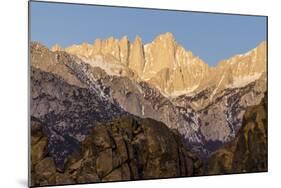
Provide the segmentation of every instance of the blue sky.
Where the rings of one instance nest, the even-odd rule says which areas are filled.
[[[126,35],[132,42],[137,34],[142,38],[143,43],[151,42],[157,35],[167,32],[171,32],[175,37],[177,42],[198,56],[211,66],[213,66],[223,59],[226,59],[236,54],[246,52],[255,47],[261,42],[266,40],[266,17],[256,16],[247,16],[203,13],[176,11],[169,11],[146,9],[124,8],[119,8],[100,6],[93,6],[53,3],[31,2],[30,8],[31,22],[31,40],[40,42],[49,47],[57,43],[63,47],[84,42],[93,43],[96,38],[105,39],[113,35],[116,39]]]

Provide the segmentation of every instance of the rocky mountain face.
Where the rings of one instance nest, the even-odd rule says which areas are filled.
[[[52,51],[61,51],[63,50],[71,54],[76,55],[88,63],[97,65],[101,62],[105,63],[112,68],[112,64],[119,66],[114,68],[115,69],[107,72],[117,74],[121,71],[119,70],[126,71],[128,67],[134,74],[129,77],[138,80],[147,81],[162,92],[162,94],[166,94],[170,96],[177,95],[180,93],[185,93],[194,89],[196,84],[197,84],[205,78],[204,75],[209,71],[207,65],[197,57],[193,56],[192,52],[185,51],[183,47],[176,43],[175,39],[171,33],[166,33],[159,36],[151,43],[144,46],[139,35],[135,38],[134,42],[130,43],[127,37],[123,37],[120,41],[111,37],[105,40],[97,39],[93,45],[89,44],[75,45],[63,49],[57,45],[51,48]]]
[[[31,103],[32,137],[32,176],[33,185],[61,184],[170,177],[189,176],[204,174],[215,174],[227,172],[238,172],[255,170],[252,164],[258,164],[261,160],[249,164],[249,160],[266,152],[261,148],[257,151],[253,151],[254,147],[247,149],[249,139],[259,149],[261,141],[257,138],[266,132],[259,133],[252,139],[253,135],[258,128],[246,128],[245,122],[250,122],[251,118],[248,111],[261,102],[267,89],[266,42],[262,43],[250,51],[219,62],[216,67],[210,67],[200,59],[177,43],[170,32],[159,36],[149,44],[143,44],[139,36],[131,43],[126,36],[119,40],[112,37],[105,40],[96,39],[93,45],[85,43],[64,48],[56,45],[49,49],[39,43],[32,42],[30,46]],[[266,168],[265,163],[261,162],[258,171]],[[246,139],[242,135],[243,130],[249,134]],[[246,155],[242,156],[242,152],[253,152]]]
[[[235,139],[226,145],[222,148],[216,151],[210,156],[208,168],[208,174],[218,174],[233,173],[250,172],[254,172],[267,171],[268,162],[267,153],[267,132],[268,128],[267,121],[267,100],[265,96],[259,105],[254,106],[247,108],[246,112],[243,118],[243,124],[237,135]]]
[[[132,94],[141,87],[146,89],[146,97],[151,98],[149,87],[144,83],[140,84],[125,77],[108,76],[105,71],[98,67],[93,67],[76,57],[64,52],[53,53],[39,43],[31,43],[31,82],[31,137],[31,173],[33,186],[91,182],[139,179],[145,179],[167,177],[192,176],[202,173],[202,164],[199,158],[189,150],[180,134],[175,130],[171,130],[163,123],[150,119],[143,119],[130,115],[125,109],[137,110],[133,103],[129,104],[133,95],[129,99],[125,98],[123,103],[114,96],[123,96],[123,92],[127,92],[126,97]],[[162,97],[159,93],[155,98]],[[145,102],[143,94],[141,99]],[[130,87],[130,92],[125,88]],[[93,143],[96,145],[93,151]],[[76,166],[74,170],[72,165]]]
[[[122,118],[104,123],[98,123],[94,126],[81,144],[81,148],[79,152],[73,153],[63,169],[57,167],[47,148],[49,139],[44,132],[43,125],[36,121],[32,121],[31,126],[32,152],[32,164],[31,168],[32,172],[32,186],[57,185],[79,183],[88,183],[109,181],[132,180],[158,178],[189,176],[195,176],[203,173],[203,168],[201,160],[190,152],[185,146],[179,134],[167,128],[163,123],[150,119],[142,119],[131,116],[127,116]]]
[[[149,84],[143,81],[137,81],[127,76],[122,76],[108,73],[107,70],[93,64],[90,64],[86,61],[77,58],[64,52],[61,51],[53,53],[60,62],[63,58],[68,60],[63,62],[65,62],[70,70],[77,75],[82,82],[101,96],[106,100],[121,107],[125,111],[143,118],[151,118],[164,123],[171,129],[177,129],[186,139],[188,141],[201,145],[200,136],[196,131],[199,124],[197,116],[192,108],[185,107],[185,108],[175,106],[169,99],[165,97],[155,88]]]
[[[171,98],[177,97],[181,95],[191,94],[195,94],[207,88],[209,88],[215,93],[226,88],[238,88],[244,86],[253,81],[258,79],[262,74],[266,72],[266,61],[267,57],[266,52],[267,45],[266,42],[262,42],[255,48],[244,54],[237,55],[229,59],[219,62],[216,67],[210,67],[202,60],[198,57],[194,55],[190,51],[186,51],[181,45],[177,43],[172,33],[168,32],[158,36],[150,43],[143,45],[141,39],[138,35],[132,44],[126,36],[119,40],[112,37],[104,40],[97,39],[93,45],[85,43],[78,45],[73,45],[64,49],[56,45],[50,50],[55,51],[65,51],[73,55],[76,55],[85,61],[96,66],[100,64],[106,64],[110,70],[115,65],[115,69],[107,72],[110,74],[119,74],[123,71],[127,72],[129,68],[135,74],[126,75],[131,79],[145,81],[155,87],[165,96]]]
[[[256,80],[245,86],[238,88],[229,88],[217,93],[214,97],[212,102],[209,102],[209,97],[213,92],[207,89],[193,96],[182,96],[177,98],[173,100],[173,103],[184,108],[187,105],[192,107],[195,111],[200,121],[199,131],[204,139],[204,145],[211,151],[217,148],[223,143],[225,143],[233,139],[237,134],[241,126],[244,114],[246,109],[250,106],[257,105],[261,100],[264,96],[264,92],[266,91],[266,87],[265,78],[261,77],[260,79]]]
[[[177,43],[171,33],[165,33],[157,37],[150,43],[143,45],[140,37],[136,36],[135,42],[131,43],[126,36],[119,40],[112,38],[104,40],[97,39],[93,45],[89,44],[75,45],[63,49],[56,45],[51,50],[58,53],[63,51],[76,56],[83,61],[83,66],[96,67],[89,73],[84,73],[89,77],[100,81],[94,82],[90,85],[100,85],[110,91],[108,96],[126,111],[138,116],[145,118],[152,118],[164,123],[169,127],[178,130],[186,139],[192,145],[199,145],[200,150],[207,153],[234,138],[241,125],[243,115],[246,107],[258,104],[266,90],[266,44],[264,41],[255,48],[244,54],[237,55],[227,60],[220,61],[216,67],[210,67],[199,58],[193,55],[191,51],[186,51],[182,46]],[[96,73],[101,71],[97,69],[100,68],[105,72],[102,74]],[[200,145],[204,145],[203,149]]]
[[[50,136],[48,143],[50,152],[54,158],[56,164],[62,168],[68,155],[78,149],[79,142],[83,140],[85,136],[94,122],[101,122],[106,121],[126,115],[127,113],[119,107],[102,98],[100,95],[90,88],[85,88],[85,84],[81,82],[62,60],[58,61],[53,53],[49,51],[42,45],[35,43],[31,45],[32,54],[31,59],[31,82],[31,102],[30,104],[31,118],[40,122],[46,127],[47,134]]]

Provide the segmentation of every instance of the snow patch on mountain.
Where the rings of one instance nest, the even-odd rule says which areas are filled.
[[[88,59],[90,58],[86,58],[80,57],[84,62],[92,66],[93,67],[98,67],[104,70],[108,75],[115,76],[122,76],[122,72],[127,68],[121,64],[106,62],[103,56],[97,55],[93,57],[95,58]]]
[[[177,97],[181,95],[185,95],[183,94],[187,95],[191,93],[196,90],[199,86],[199,84],[198,84],[196,85],[195,85],[191,87],[189,87],[183,90],[175,90],[169,94],[166,94],[167,96],[172,97]]]
[[[263,73],[254,73],[254,74],[243,76],[238,76],[233,78],[233,80],[232,84],[227,87],[231,88],[236,88],[243,87],[252,82],[258,79],[259,79],[262,74]]]
[[[224,78],[225,77],[225,73],[224,72],[217,86],[213,91],[210,97],[210,100],[212,100],[214,95],[215,95]]]

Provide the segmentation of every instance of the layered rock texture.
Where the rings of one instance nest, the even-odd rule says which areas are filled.
[[[126,36],[119,40],[112,37],[104,40],[96,39],[93,44],[84,43],[63,48],[57,44],[50,49],[37,42],[30,43],[31,77],[30,109],[32,124],[32,152],[32,185],[47,185],[126,180],[218,174],[238,172],[265,171],[267,167],[264,158],[267,153],[265,147],[267,143],[261,140],[267,136],[260,122],[266,123],[266,116],[259,115],[251,116],[250,112],[261,115],[261,110],[253,112],[263,100],[267,87],[267,43],[263,42],[244,54],[236,55],[220,62],[214,67],[210,67],[202,60],[178,44],[171,33],[166,33],[156,37],[151,43],[144,44],[138,35],[131,43]]]
[[[71,155],[63,170],[56,166],[54,161],[47,149],[47,141],[48,139],[43,130],[44,125],[34,121],[31,123],[32,155],[32,186],[55,185],[79,183],[85,183],[111,181],[131,180],[160,178],[190,176],[202,175],[203,171],[203,165],[199,158],[194,155],[187,149],[178,133],[167,128],[163,123],[150,119],[140,119],[132,116],[128,116],[116,120],[105,123],[99,123],[94,126],[81,144],[81,149]]]

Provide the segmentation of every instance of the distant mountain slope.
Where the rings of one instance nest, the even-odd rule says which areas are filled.
[[[150,43],[146,44],[142,44],[141,38],[137,36],[134,42],[130,43],[127,37],[124,37],[120,40],[111,37],[105,40],[97,39],[93,45],[85,43],[78,45],[73,45],[64,49],[56,45],[52,47],[52,51],[65,51],[71,54],[76,55],[93,66],[98,66],[106,70],[108,74],[122,75],[138,81],[145,81],[157,88],[164,96],[173,98],[182,95],[189,95],[198,93],[206,88],[210,88],[213,92],[209,99],[212,100],[214,95],[218,92],[224,89],[242,87],[260,78],[261,75],[266,72],[266,66],[267,54],[266,50],[267,46],[266,42],[262,42],[255,48],[244,54],[237,55],[227,60],[220,61],[216,67],[210,67],[198,57],[194,56],[191,51],[186,51],[181,45],[177,43],[172,33],[169,32],[158,36]]]
[[[78,149],[79,144],[89,132],[90,127],[96,122],[102,122],[111,120],[128,114],[118,106],[106,100],[98,93],[91,89],[85,88],[85,84],[81,82],[69,68],[61,62],[54,58],[55,54],[47,50],[44,52],[41,51],[46,49],[38,44],[32,44],[30,49],[33,49],[31,56],[31,94],[30,107],[31,119],[41,122],[44,126],[49,137],[50,138],[48,144],[50,152],[54,158],[57,165],[63,168],[64,162],[68,155]],[[41,53],[36,53],[38,49]]]
[[[217,149],[221,144],[233,139],[236,135],[240,128],[242,124],[243,117],[246,109],[250,106],[259,104],[262,99],[267,88],[264,78],[262,78],[248,84],[245,86],[238,88],[231,88],[223,90],[217,93],[212,101],[209,100],[212,91],[207,89],[194,96],[182,96],[174,99],[173,101],[174,105],[180,106],[184,108],[187,104],[189,108],[192,107],[196,113],[198,118],[200,121],[200,126],[199,131],[203,137],[205,141],[205,146],[211,150]]]
[[[92,123],[107,121],[121,116],[127,113],[117,106],[112,104],[107,101],[101,100],[98,94],[92,92],[85,88],[81,88],[70,85],[63,80],[50,73],[43,72],[37,69],[32,69],[31,76],[31,85],[32,89],[31,100],[31,118],[42,122],[46,129],[50,137],[49,144],[51,152],[57,163],[59,165],[63,166],[64,161],[66,156],[77,149],[78,142],[82,140],[88,132],[90,127],[92,127]]]
[[[85,87],[85,85],[79,81],[72,71],[68,68],[67,64],[58,61],[57,57],[56,57],[55,53],[51,52],[48,48],[41,44],[37,42],[31,42],[30,49],[30,60],[31,66],[42,71],[52,73],[62,78],[67,82],[72,85],[74,85],[80,87]]]
[[[237,135],[235,139],[222,148],[214,152],[210,157],[209,162],[208,173],[211,174],[239,173],[244,172],[254,172],[267,171],[268,164],[267,141],[267,132],[268,128],[267,121],[267,101],[266,96],[259,105],[254,106],[247,108],[246,112],[243,119],[243,124]]]

